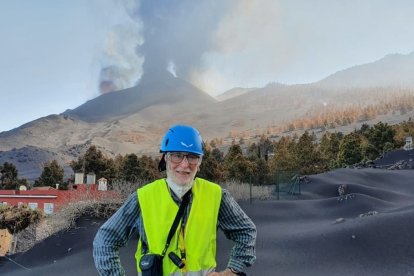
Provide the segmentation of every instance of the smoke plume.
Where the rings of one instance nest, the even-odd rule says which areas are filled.
[[[105,58],[108,62],[102,68],[100,76],[100,92],[104,93],[125,88],[133,85],[140,81],[149,81],[159,79],[168,74],[185,79],[190,79],[192,70],[201,66],[202,55],[212,47],[212,35],[231,1],[224,0],[219,2],[206,0],[199,1],[185,0],[146,0],[142,1],[124,0],[122,2],[126,14],[131,18],[131,24],[127,25],[117,26],[108,37]]]
[[[401,8],[402,4],[397,5],[392,9],[387,8],[386,1],[338,1],[320,0],[317,5],[311,1],[254,0],[111,0],[123,9],[126,20],[116,27],[108,38],[106,50],[106,60],[102,65],[101,82],[102,92],[129,87],[139,82],[158,80],[171,75],[187,80],[210,94],[215,94],[236,86],[263,86],[270,82],[296,83],[305,79],[316,81],[335,71],[360,63],[364,60],[368,62],[383,56],[374,54],[366,32],[372,34],[376,37],[373,45],[387,45],[396,30],[402,30],[399,40],[407,40],[405,44],[412,48],[410,30],[404,22],[409,19],[412,13],[410,9]],[[360,48],[353,47],[357,41],[362,46],[358,56],[354,52]],[[382,46],[382,52],[387,52],[386,46]],[[385,21],[387,28],[382,27]]]
[[[113,27],[107,35],[104,45],[104,52],[101,58],[101,66],[99,90],[101,94],[123,89],[134,86],[140,78],[142,74],[142,65],[145,58],[141,55],[137,54],[136,48],[143,44],[142,27],[140,20],[132,20],[129,9],[134,9],[133,1],[123,1],[123,15],[124,20]]]
[[[249,86],[251,79],[263,74],[267,81],[273,80],[274,71],[283,70],[291,55],[290,50],[296,48],[292,45],[282,44],[276,34],[281,33],[278,29],[279,24],[279,1],[267,0],[224,0],[220,1],[202,0],[122,0],[123,6],[129,18],[139,26],[140,43],[135,44],[135,55],[143,60],[143,63],[136,63],[130,67],[136,67],[141,64],[139,77],[134,81],[155,81],[171,74],[175,77],[185,79],[207,92],[212,94],[220,92],[232,85],[236,84]],[[108,85],[104,80],[103,87],[111,87],[122,88],[113,81]],[[123,36],[118,34],[115,38],[122,39],[122,43],[130,43]],[[275,60],[279,61],[279,68],[275,67]],[[120,77],[122,74],[114,74]]]

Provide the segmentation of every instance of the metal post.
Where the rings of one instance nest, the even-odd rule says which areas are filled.
[[[250,186],[249,184],[250,192],[250,204],[252,204],[252,184],[253,186],[252,181],[252,177],[250,174]]]
[[[277,201],[278,199],[279,201],[279,184],[277,181],[276,186]]]
[[[279,191],[280,193],[279,188],[279,175],[277,171],[275,174],[276,187],[277,199],[277,200],[281,199],[279,197]]]

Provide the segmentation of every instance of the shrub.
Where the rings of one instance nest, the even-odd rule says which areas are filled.
[[[32,224],[39,222],[43,215],[42,211],[38,210],[33,210],[28,207],[24,205],[20,207],[8,205],[4,206],[3,204],[0,208],[0,229],[8,229],[10,233],[14,234],[23,230]]]
[[[223,188],[227,189],[234,198],[236,200],[249,200],[250,198],[250,184],[246,183],[242,183],[234,181],[227,181],[222,184]],[[252,198],[261,199],[270,199],[272,196],[272,194],[274,187],[270,186],[252,186]]]

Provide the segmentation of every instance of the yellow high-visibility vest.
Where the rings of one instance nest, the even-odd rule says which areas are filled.
[[[184,240],[180,236],[181,222],[178,227],[175,234],[171,240],[170,245],[163,260],[163,275],[183,275],[183,271],[187,275],[205,275],[209,272],[213,271],[216,266],[216,238],[218,215],[222,195],[221,186],[200,178],[195,178],[192,190],[192,201],[189,216],[184,229]],[[159,179],[137,190],[138,199],[140,206],[149,252],[155,254],[161,254],[165,246],[168,234],[179,208],[172,198],[167,184],[165,179]],[[173,251],[177,256],[181,256],[180,248],[185,248],[186,257],[184,270],[180,270],[168,257],[169,252]],[[139,261],[142,255],[141,240],[139,240],[137,250],[135,255],[137,263],[137,268],[140,275]]]

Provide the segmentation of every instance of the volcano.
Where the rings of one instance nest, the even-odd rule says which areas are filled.
[[[218,101],[183,79],[177,78],[167,72],[161,74],[156,77],[151,77],[144,74],[137,86],[104,94],[87,102],[84,104],[72,110],[67,110],[62,114],[79,119],[86,122],[101,122],[109,120],[123,118],[138,112],[149,106],[166,104],[173,107],[174,105],[195,107],[208,104],[212,104]]]

